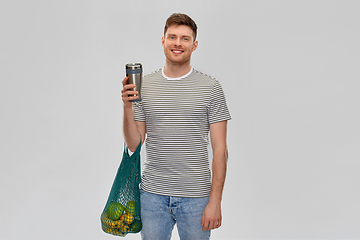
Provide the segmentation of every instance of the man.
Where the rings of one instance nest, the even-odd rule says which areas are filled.
[[[128,78],[123,79],[122,99],[124,104],[124,114],[123,125],[125,142],[130,150],[134,152],[140,141],[144,143],[146,135],[146,153],[147,157],[143,171],[141,187],[141,216],[143,227],[141,234],[143,239],[166,240],[171,238],[171,233],[175,223],[177,224],[178,232],[181,239],[210,239],[210,230],[221,227],[221,208],[222,192],[226,174],[227,152],[226,136],[227,132],[227,121],[230,117],[222,87],[218,81],[194,69],[190,64],[191,53],[196,50],[198,43],[196,39],[197,27],[194,21],[188,16],[184,14],[173,14],[167,19],[164,31],[164,35],[161,40],[166,58],[164,67],[144,77],[142,88],[142,100],[135,103],[129,102],[138,98],[133,84],[127,84]],[[212,179],[209,164],[207,148],[209,131],[213,151],[212,172]]]

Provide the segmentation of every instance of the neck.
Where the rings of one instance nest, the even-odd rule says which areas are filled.
[[[167,77],[172,78],[177,78],[182,76],[188,73],[191,69],[190,62],[188,62],[185,64],[176,64],[172,63],[167,60],[164,69],[164,73]]]

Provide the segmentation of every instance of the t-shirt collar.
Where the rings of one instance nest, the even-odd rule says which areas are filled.
[[[193,69],[193,67],[191,67],[190,71],[184,75],[180,77],[175,78],[171,78],[167,77],[164,73],[164,66],[162,69],[162,73],[163,77],[169,80],[179,80],[184,78],[188,76],[192,73]]]

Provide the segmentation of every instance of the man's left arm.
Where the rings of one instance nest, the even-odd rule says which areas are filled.
[[[211,124],[210,125],[210,136],[213,153],[212,172],[212,183],[210,195],[208,204],[205,209],[203,213],[202,224],[203,230],[210,230],[215,229],[221,226],[222,215],[221,214],[221,204],[223,188],[225,180],[226,174],[226,170],[228,155],[226,139],[227,137],[227,121],[223,121]]]

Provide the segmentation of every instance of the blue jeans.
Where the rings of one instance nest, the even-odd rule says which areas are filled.
[[[201,226],[202,216],[204,210],[208,203],[209,197],[199,198],[171,197],[149,193],[141,190],[141,214],[142,226],[141,235],[143,240],[169,240],[175,223],[177,224],[178,232],[181,240],[191,240],[210,239],[210,231],[203,231]]]

